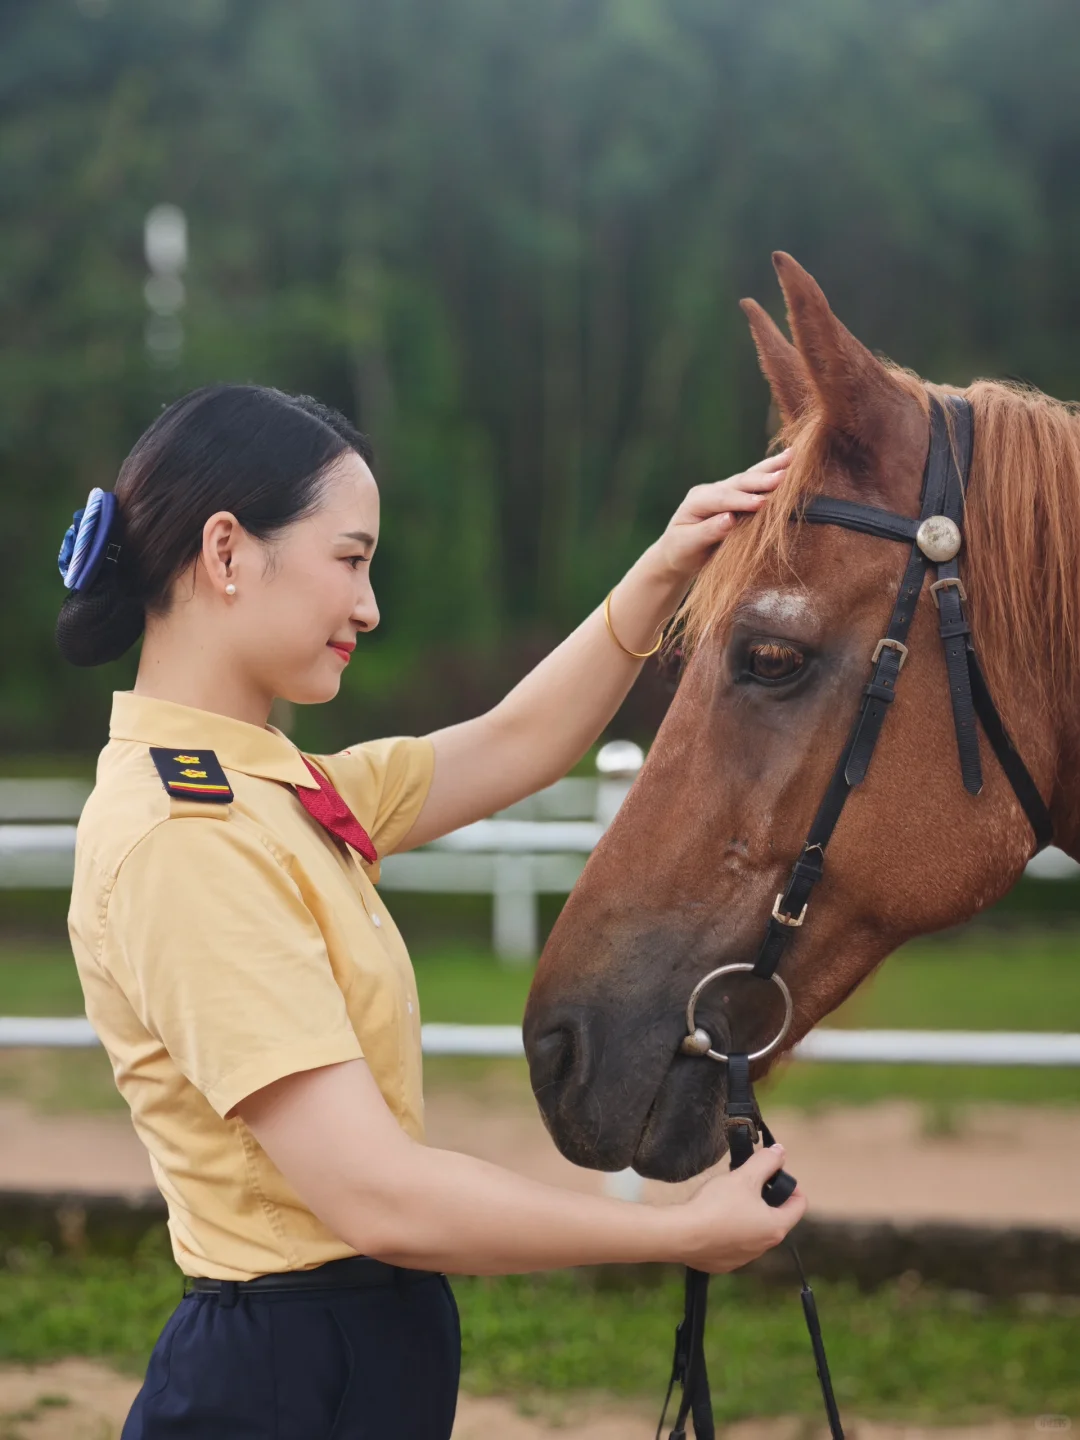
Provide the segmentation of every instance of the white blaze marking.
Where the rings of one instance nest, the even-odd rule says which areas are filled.
[[[760,616],[779,626],[787,625],[816,618],[812,603],[807,592],[800,590],[789,590],[771,589],[758,592],[751,597],[750,605]]]

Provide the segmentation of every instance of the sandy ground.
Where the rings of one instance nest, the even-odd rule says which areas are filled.
[[[815,1115],[777,1111],[769,1119],[787,1147],[789,1169],[798,1176],[815,1215],[867,1219],[949,1219],[971,1223],[1048,1225],[1080,1230],[1080,1113],[1074,1110],[975,1106],[958,1111],[958,1129],[949,1135],[925,1135],[920,1106],[900,1101],[865,1107],[838,1108]],[[0,1101],[0,1189],[82,1189],[99,1192],[136,1192],[154,1188],[146,1156],[125,1115],[41,1115],[18,1099]],[[434,1090],[427,1104],[429,1142],[498,1162],[529,1176],[587,1191],[599,1191],[606,1178],[571,1165],[556,1152],[533,1107],[517,1094],[482,1087]],[[684,1188],[646,1184],[644,1198],[661,1200],[681,1197]]]
[[[116,1440],[139,1382],[85,1360],[66,1360],[49,1366],[0,1368],[0,1440]],[[543,1416],[528,1416],[508,1401],[462,1396],[453,1440],[653,1440],[656,1419],[652,1411],[606,1403],[584,1408],[577,1406]],[[1067,1417],[1033,1417],[1024,1420],[995,1422],[978,1426],[932,1429],[858,1421],[847,1423],[848,1440],[1035,1440],[1041,1433],[1067,1435]],[[825,1429],[793,1418],[739,1423],[724,1430],[725,1440],[818,1440]]]

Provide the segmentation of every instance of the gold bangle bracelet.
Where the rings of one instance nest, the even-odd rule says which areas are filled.
[[[608,630],[616,644],[626,655],[639,660],[643,660],[654,656],[662,646],[664,639],[663,632],[655,645],[647,652],[635,652],[624,645],[618,638],[614,630],[610,614],[610,604],[613,591],[609,591],[604,603],[604,617]]]

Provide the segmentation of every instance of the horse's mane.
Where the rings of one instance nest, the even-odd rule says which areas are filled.
[[[974,447],[960,568],[971,600],[967,608],[979,654],[993,692],[1003,700],[1021,684],[1025,703],[1053,710],[1055,698],[1070,697],[1077,671],[1076,647],[1080,608],[1080,409],[1019,384],[980,379],[966,389],[928,384],[910,372],[889,364],[889,374],[928,411],[928,395],[963,394],[974,410]],[[776,438],[777,444],[796,446],[796,458],[772,499],[755,515],[742,521],[697,579],[680,612],[678,631],[685,650],[692,649],[708,632],[725,630],[741,594],[763,583],[799,583],[792,548],[801,529],[787,517],[822,489],[829,432],[822,414],[808,409],[787,424]]]

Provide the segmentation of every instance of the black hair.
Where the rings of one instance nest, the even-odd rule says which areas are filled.
[[[167,408],[140,438],[122,466],[115,487],[119,513],[109,539],[121,546],[116,560],[104,563],[90,586],[65,598],[56,625],[56,642],[65,660],[84,667],[118,659],[143,633],[146,614],[166,614],[172,583],[200,554],[204,522],[219,509],[231,512],[245,531],[263,541],[317,509],[324,472],[344,451],[353,450],[370,465],[374,461],[370,443],[340,413],[308,396],[291,396],[275,389],[253,385],[216,384],[190,392]]]

